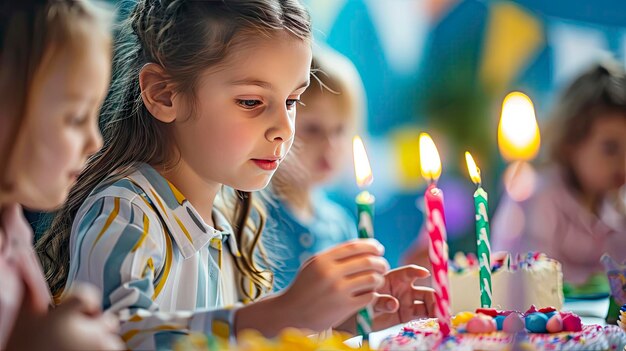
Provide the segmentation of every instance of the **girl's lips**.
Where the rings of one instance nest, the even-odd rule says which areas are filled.
[[[277,160],[257,159],[252,159],[253,162],[260,168],[267,171],[272,171],[277,169],[280,162],[280,160],[276,159]]]
[[[332,170],[332,167],[330,163],[325,159],[323,159],[319,161],[318,166],[320,170],[320,171],[327,172]]]

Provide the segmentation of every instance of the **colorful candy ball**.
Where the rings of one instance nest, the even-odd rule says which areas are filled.
[[[494,319],[490,317],[485,315],[478,314],[470,320],[467,324],[466,329],[468,333],[490,333],[496,331],[496,324]]]
[[[528,314],[525,318],[525,326],[530,332],[537,333],[546,333],[547,331],[546,326],[548,321],[548,317],[544,313],[538,312]]]
[[[546,328],[549,333],[557,333],[562,331],[563,329],[563,322],[561,316],[558,314],[554,314],[553,316],[549,318],[547,324],[546,323]]]
[[[503,323],[506,317],[502,315],[499,315],[494,318],[496,325],[498,331],[502,331],[503,329]]]
[[[452,318],[452,324],[455,328],[456,327],[462,326],[468,323],[475,315],[474,313],[470,312],[460,312]]]
[[[519,313],[515,312],[512,312],[514,313],[510,313],[507,317],[506,316],[503,322],[503,326],[502,330],[505,332],[510,333],[516,333],[524,330],[524,322],[521,317]]]

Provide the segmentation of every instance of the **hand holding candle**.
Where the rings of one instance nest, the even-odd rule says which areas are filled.
[[[481,186],[480,170],[476,165],[470,153],[466,151],[465,156],[467,165],[471,179],[477,185],[477,189],[474,195],[476,217],[477,254],[480,268],[479,272],[481,299],[481,308],[490,308],[492,303],[491,265],[491,255],[489,239],[488,201],[487,194]]]
[[[357,195],[356,199],[358,218],[358,234],[359,238],[365,239],[374,237],[373,222],[373,216],[375,197],[365,190],[363,190]],[[353,140],[353,146],[355,173],[358,186],[362,189],[366,187],[372,183],[373,177],[363,142],[359,136],[355,136]],[[363,335],[363,340],[368,341],[370,331],[371,333],[373,311],[371,306],[368,307],[358,312],[357,317],[357,333]]]
[[[433,285],[437,307],[435,312],[442,332],[444,336],[449,334],[450,328],[450,308],[448,284],[448,252],[443,201],[443,192],[436,187],[436,182],[441,173],[441,164],[438,152],[430,136],[426,133],[422,133],[419,140],[420,148],[420,159],[422,176],[431,183],[426,189],[425,198],[427,213],[427,223],[426,227],[428,232],[430,241],[429,250],[429,257],[432,267]]]

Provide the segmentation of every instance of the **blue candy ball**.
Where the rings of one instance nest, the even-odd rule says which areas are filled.
[[[498,315],[494,318],[496,323],[497,329],[499,331],[501,331],[503,328],[503,322],[506,316]]]
[[[539,312],[535,312],[530,314],[525,317],[525,326],[530,332],[535,333],[546,333],[547,331],[546,326],[548,319],[547,315]]]
[[[552,312],[545,313],[545,314],[547,317],[549,319],[557,313],[556,311],[552,311]]]

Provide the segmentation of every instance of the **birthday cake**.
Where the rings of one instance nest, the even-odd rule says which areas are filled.
[[[563,288],[561,265],[558,261],[548,258],[545,254],[537,253],[529,253],[523,256],[502,253],[492,255],[492,269],[491,282],[492,306],[504,310],[525,310],[529,305],[546,306],[553,306],[559,311],[563,305]],[[473,254],[464,255],[459,252],[449,264],[449,280],[451,309],[453,314],[465,311],[472,311],[480,307],[479,266],[476,258]]]
[[[437,319],[421,319],[406,324],[398,335],[388,337],[382,341],[379,350],[384,351],[432,350],[442,351],[449,350],[462,351],[483,350],[487,351],[496,350],[622,350],[626,344],[626,335],[622,329],[614,325],[604,327],[599,325],[582,325],[580,318],[575,314],[568,312],[559,312],[552,308],[538,310],[533,307],[524,313],[509,311],[498,311],[494,309],[478,309],[476,313],[464,312],[457,314],[452,320],[452,329],[450,335],[444,336],[440,331]]]

